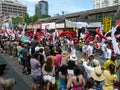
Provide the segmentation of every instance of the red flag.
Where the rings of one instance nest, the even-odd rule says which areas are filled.
[[[57,31],[57,37],[59,38],[62,32],[59,28]]]

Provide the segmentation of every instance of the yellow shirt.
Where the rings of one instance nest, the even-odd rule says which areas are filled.
[[[115,65],[115,73],[116,71],[117,65],[117,61],[115,60],[116,61],[108,60],[103,64],[103,66],[102,67],[106,70],[108,70],[109,65],[111,64]]]
[[[108,70],[104,70],[103,75],[104,73],[105,78],[103,88],[103,90],[114,90],[113,87],[114,80],[117,80],[117,75],[115,74],[111,75],[109,71]]]

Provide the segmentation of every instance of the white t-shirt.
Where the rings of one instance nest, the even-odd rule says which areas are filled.
[[[104,42],[102,46],[102,51],[105,52],[106,46],[106,44]]]
[[[83,65],[86,71],[88,78],[91,77],[91,73],[94,71],[94,67],[93,67],[89,65],[88,67],[87,62],[83,62]]]
[[[74,55],[76,55],[76,49],[75,48],[71,48],[71,53]]]
[[[90,44],[87,48],[88,56],[93,54],[93,46],[90,46]]]
[[[106,54],[106,58],[109,59],[111,59],[112,51],[112,50],[107,48]]]

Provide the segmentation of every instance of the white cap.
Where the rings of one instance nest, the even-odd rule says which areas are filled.
[[[35,52],[38,52],[40,49],[41,48],[37,46],[36,48],[35,46]]]

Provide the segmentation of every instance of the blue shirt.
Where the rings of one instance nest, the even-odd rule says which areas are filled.
[[[104,79],[103,81],[95,81],[94,83],[94,87],[93,85],[94,90],[104,90],[102,88],[104,83]]]

